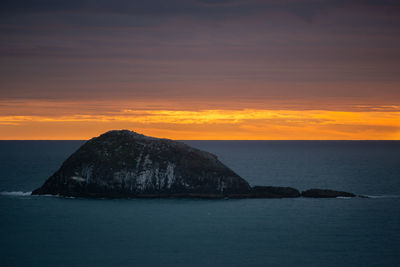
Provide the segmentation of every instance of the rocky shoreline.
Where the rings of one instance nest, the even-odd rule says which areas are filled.
[[[55,173],[40,187],[32,192],[32,195],[57,195],[69,197],[104,198],[205,198],[209,199],[232,198],[295,198],[299,197],[316,198],[357,197],[351,193],[326,189],[311,189],[301,192],[295,188],[270,186],[250,186],[248,182],[242,178],[218,160],[217,156],[176,141],[145,136],[128,130],[120,130],[118,131],[110,131],[88,141],[69,157]]]
[[[301,192],[296,189],[288,187],[282,187],[268,186],[269,190],[262,193],[258,192],[252,192],[245,194],[229,194],[225,195],[219,194],[202,194],[188,193],[166,194],[140,194],[136,195],[120,193],[82,193],[62,194],[42,193],[37,190],[33,191],[31,195],[57,195],[65,197],[99,198],[106,198],[110,199],[121,198],[188,198],[213,199],[248,199],[271,198],[301,198],[299,197],[308,198],[339,198],[337,197],[350,198],[356,197],[365,198],[369,197],[362,195],[357,195],[348,192],[325,189],[311,189]],[[289,189],[294,193],[277,193],[283,188]],[[257,188],[261,186],[253,186]]]

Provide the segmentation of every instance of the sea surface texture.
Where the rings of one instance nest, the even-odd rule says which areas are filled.
[[[184,141],[190,145],[214,153],[224,163],[253,185],[291,186],[301,190],[312,188],[327,188],[367,195],[371,198],[309,199],[305,198],[279,199],[206,200],[202,199],[88,199],[41,196],[30,196],[29,192],[38,187],[58,168],[65,159],[81,145],[84,141],[0,141],[0,266],[325,266],[400,266],[400,141]]]

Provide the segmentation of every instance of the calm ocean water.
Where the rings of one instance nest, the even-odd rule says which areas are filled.
[[[226,200],[172,199],[104,200],[79,199],[39,196],[32,197],[26,194],[42,184],[83,141],[0,141],[0,233],[0,266],[325,266],[400,266],[400,141],[184,141],[191,145],[215,154],[227,165],[253,185],[271,185],[292,186],[301,190],[316,187],[342,190],[373,196],[368,199],[260,199]]]

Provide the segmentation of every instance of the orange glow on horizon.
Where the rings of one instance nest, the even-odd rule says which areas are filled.
[[[183,140],[400,140],[400,111],[398,106],[385,106],[383,107],[372,107],[365,110],[309,110],[277,109],[201,109],[197,110],[177,109],[153,109],[111,108],[102,113],[90,109],[80,112],[68,111],[60,114],[47,111],[38,107],[36,111],[29,114],[21,115],[10,112],[10,115],[0,115],[0,139],[7,140],[77,140],[88,139],[109,130],[118,129],[130,129],[151,136]]]

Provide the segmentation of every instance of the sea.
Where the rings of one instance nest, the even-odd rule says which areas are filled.
[[[400,141],[182,141],[190,145],[217,155],[220,160],[253,185],[291,186],[301,190],[312,188],[326,188],[346,191],[369,196],[369,198],[344,198],[322,199],[297,198],[293,199],[222,199],[216,200],[194,199],[100,199],[68,198],[53,196],[30,196],[30,192],[43,184],[50,175],[57,170],[68,156],[82,145],[85,141],[0,141],[0,266],[314,266],[318,267],[339,266],[400,266]]]

